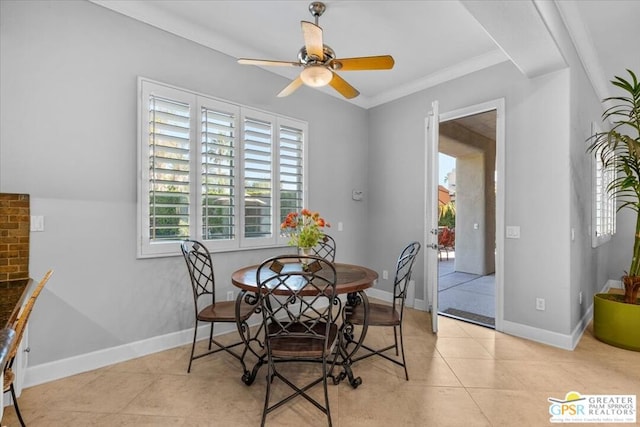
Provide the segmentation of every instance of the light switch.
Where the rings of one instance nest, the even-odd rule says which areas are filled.
[[[40,232],[44,231],[44,217],[42,216],[31,216],[30,221],[30,231],[35,232]]]
[[[520,227],[518,226],[507,226],[506,229],[506,236],[507,238],[518,239],[520,238]]]

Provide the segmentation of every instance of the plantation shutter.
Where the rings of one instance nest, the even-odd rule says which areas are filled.
[[[615,177],[614,172],[611,168],[605,168],[598,155],[597,158],[595,176],[596,183],[595,184],[596,211],[595,215],[596,225],[596,237],[600,237],[606,235],[612,235],[615,231],[615,198],[609,196],[606,190]]]
[[[156,96],[152,94],[149,98],[149,142],[149,164],[149,189],[148,193],[149,207],[149,234],[151,242],[158,241],[182,239],[189,237],[190,217],[190,111],[190,104]]]
[[[202,224],[202,235],[204,240],[235,240],[235,218],[237,204],[235,187],[236,183],[235,159],[236,153],[236,127],[237,113],[218,110],[202,107],[201,166]]]
[[[304,164],[303,159],[303,154],[304,134],[303,130],[293,125],[279,123],[279,167],[280,213],[279,223],[283,222],[288,213],[292,212],[299,211],[303,208],[303,168]]]
[[[616,200],[615,195],[611,196],[607,193],[607,189],[615,179],[615,170],[611,167],[604,167],[612,161],[612,159],[602,159],[602,150],[597,150],[592,158],[592,192],[593,196],[592,207],[592,247],[596,247],[610,240],[616,231]],[[602,132],[594,122],[592,130],[593,133]]]
[[[244,237],[250,239],[272,237],[272,217],[273,195],[272,181],[273,173],[273,125],[269,119],[263,119],[259,113],[245,116],[243,121],[244,131],[243,149],[244,171]]]
[[[305,158],[307,123],[266,112],[143,78],[138,79],[139,98],[138,159],[137,254],[139,258],[179,255],[182,242],[186,239],[200,240],[211,252],[219,252],[286,245],[286,238],[279,233],[281,219],[290,211],[299,211],[305,204],[307,162]]]

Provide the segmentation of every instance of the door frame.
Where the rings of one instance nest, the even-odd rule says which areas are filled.
[[[495,275],[495,331],[503,331],[504,307],[504,275],[505,183],[505,101],[503,97],[478,104],[446,112],[440,113],[438,119],[438,123],[449,121],[476,114],[496,110],[496,231],[495,236],[496,240]],[[430,243],[430,230],[428,225],[432,222],[431,213],[432,207],[427,205],[427,201],[431,199],[429,192],[433,191],[433,187],[437,188],[438,183],[431,178],[434,174],[430,174],[427,169],[434,161],[429,155],[432,150],[430,146],[429,129],[427,129],[425,135],[425,186],[424,190],[425,206],[425,244]],[[424,293],[427,306],[431,308],[432,316],[437,316],[438,309],[437,304],[437,297],[430,294],[428,285],[429,271],[429,255],[431,251],[427,249],[423,252],[424,264]],[[434,281],[435,287],[432,291],[437,292],[438,279],[436,268]],[[425,119],[428,123],[429,116]],[[437,326],[437,321],[432,323]],[[437,327],[433,327],[436,333]]]

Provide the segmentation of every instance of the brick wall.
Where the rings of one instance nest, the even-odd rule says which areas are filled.
[[[29,278],[29,248],[30,226],[30,200],[28,194],[20,194],[0,193],[0,281]]]

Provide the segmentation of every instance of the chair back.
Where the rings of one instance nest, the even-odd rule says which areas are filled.
[[[210,253],[206,247],[200,242],[193,240],[184,240],[181,245],[181,249],[188,269],[193,292],[194,304],[197,316],[199,304],[215,304],[215,279],[213,265]],[[207,301],[200,302],[201,297]]]
[[[318,244],[311,249],[315,255],[331,262],[335,262],[336,248],[336,243],[334,239],[329,235],[325,234]]]
[[[421,247],[420,242],[414,241],[406,246],[402,251],[397,261],[394,283],[394,296],[393,305],[400,304],[401,314],[403,311],[409,282],[411,278],[412,268],[417,255]]]
[[[271,258],[263,262],[257,270],[257,278],[259,301],[265,327],[266,343],[269,354],[279,357],[315,358],[323,356],[327,349],[331,326],[334,322],[333,310],[336,297],[336,270],[332,263],[320,257],[312,256],[283,255]]]

